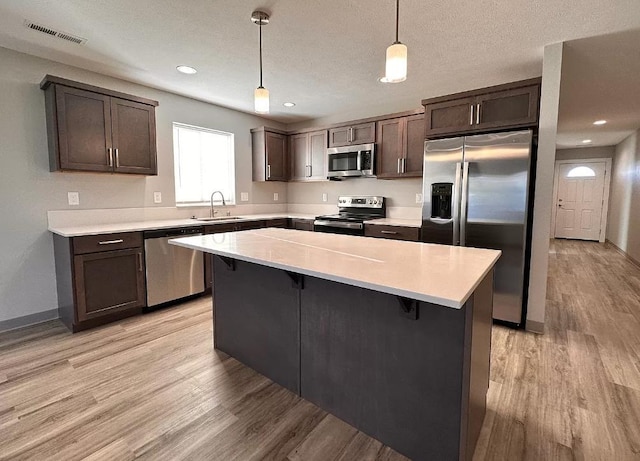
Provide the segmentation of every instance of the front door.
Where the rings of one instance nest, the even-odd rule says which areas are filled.
[[[602,222],[605,175],[605,162],[586,162],[582,163],[563,164],[559,165],[558,190],[558,196],[556,206],[556,214],[555,237],[586,240],[599,240]]]

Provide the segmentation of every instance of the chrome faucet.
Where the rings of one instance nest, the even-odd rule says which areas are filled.
[[[224,196],[222,192],[218,190],[216,190],[211,194],[210,201],[210,216],[211,218],[215,217],[215,214],[213,202],[213,198],[216,193],[220,194],[220,195],[222,199],[222,206],[226,206],[226,202]]]

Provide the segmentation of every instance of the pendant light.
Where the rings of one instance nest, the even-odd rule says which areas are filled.
[[[398,40],[399,20],[399,0],[396,0],[396,29],[395,42],[386,49],[386,69],[384,81],[390,83],[398,83],[406,80],[407,74],[407,46],[403,44]]]
[[[252,13],[251,18],[252,22],[260,27],[259,41],[260,51],[260,81],[259,85],[254,92],[254,99],[255,111],[256,113],[265,114],[269,113],[269,91],[263,87],[262,53],[262,26],[269,24],[269,15],[265,12],[257,10]]]

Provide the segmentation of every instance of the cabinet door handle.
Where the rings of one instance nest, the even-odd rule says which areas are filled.
[[[349,128],[349,142],[353,142],[354,140],[353,132],[353,128]]]
[[[398,235],[398,232],[393,231],[381,230],[381,234],[394,235]]]
[[[473,125],[474,119],[474,106],[472,103],[470,106],[470,125]]]
[[[271,169],[269,163],[267,166],[267,179],[269,179],[271,175]]]
[[[476,124],[480,124],[480,118],[481,104],[479,103],[477,103],[476,108]]]
[[[312,175],[312,165],[308,165],[308,177],[311,177]]]
[[[401,166],[400,168],[401,159],[399,157],[397,160],[397,173],[400,174],[400,170]]]
[[[406,173],[406,160],[405,158],[401,158],[401,173]]]
[[[112,148],[108,148],[108,166],[112,168],[113,166],[113,150]]]
[[[144,271],[143,270],[143,267],[142,254],[143,253],[139,252],[136,254],[138,255],[139,271],[140,272]]]
[[[101,241],[100,240],[99,245],[106,245],[122,243],[125,241],[122,239],[115,239],[113,240]]]
[[[115,154],[116,168],[118,168],[120,167],[119,158],[119,152],[118,148],[115,148]]]

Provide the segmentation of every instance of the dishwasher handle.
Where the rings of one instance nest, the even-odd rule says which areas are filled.
[[[160,229],[156,230],[146,231],[143,234],[144,239],[161,238],[170,238],[202,234],[203,232],[203,226],[197,227],[176,228],[170,229]]]

